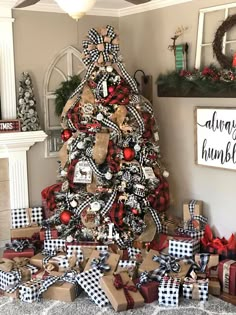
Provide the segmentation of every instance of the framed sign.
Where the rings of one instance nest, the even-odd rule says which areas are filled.
[[[236,108],[228,107],[223,108],[195,107],[195,130],[196,142],[195,153],[196,163],[200,165],[236,170]]]
[[[0,133],[14,132],[18,132],[21,131],[20,124],[20,120],[16,119],[12,120],[0,120]]]

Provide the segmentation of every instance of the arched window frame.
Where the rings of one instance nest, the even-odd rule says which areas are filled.
[[[75,48],[70,45],[59,52],[54,58],[48,67],[44,79],[44,116],[45,132],[49,135],[45,141],[45,157],[57,157],[59,149],[62,144],[62,141],[60,135],[61,129],[60,122],[58,116],[58,125],[50,126],[50,113],[49,106],[56,106],[49,103],[56,98],[55,91],[49,89],[50,82],[52,75],[55,70],[61,77],[61,82],[68,80],[72,76],[76,74],[81,74],[85,69],[82,59],[82,53]],[[58,65],[63,58],[66,58],[66,70],[63,71]],[[73,60],[73,56],[79,61],[77,65],[77,69],[75,71]]]

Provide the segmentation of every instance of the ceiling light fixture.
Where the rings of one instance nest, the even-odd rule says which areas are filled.
[[[97,0],[55,0],[56,2],[62,10],[69,14],[73,19],[77,20],[84,16],[94,5],[96,1]]]

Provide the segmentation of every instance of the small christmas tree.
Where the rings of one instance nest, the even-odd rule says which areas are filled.
[[[19,93],[17,111],[17,118],[19,118],[21,122],[21,127],[22,131],[34,131],[42,129],[40,127],[38,115],[36,109],[36,101],[34,95],[32,81],[30,76],[28,72],[23,72],[22,75],[21,79],[19,83]]]
[[[61,152],[61,165],[60,169],[61,183],[61,188],[59,192],[55,192],[57,203],[57,212],[43,224],[58,226],[62,237],[70,241],[74,239],[81,241],[100,241],[104,243],[116,242],[122,249],[132,245],[133,241],[150,242],[154,237],[156,232],[162,231],[158,213],[167,209],[169,205],[169,188],[166,178],[169,174],[162,165],[158,140],[158,129],[150,102],[139,94],[135,81],[127,72],[118,55],[119,50],[118,37],[111,25],[99,30],[91,29],[88,33],[88,38],[83,41],[84,62],[88,69],[82,81],[66,104],[62,114],[62,138],[65,142]]]

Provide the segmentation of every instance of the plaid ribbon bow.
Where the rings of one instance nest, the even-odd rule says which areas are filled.
[[[103,272],[109,271],[111,268],[106,262],[107,258],[109,257],[109,253],[106,251],[104,251],[99,253],[99,258],[94,258],[91,263],[91,267],[94,268],[96,268],[102,271]]]
[[[133,285],[124,284],[124,283],[120,274],[116,274],[115,276],[114,274],[114,285],[117,290],[122,289],[124,290],[124,292],[127,302],[127,310],[129,309],[133,309],[134,305],[134,300],[128,291],[137,292],[137,287]]]
[[[153,257],[153,261],[160,263],[160,267],[153,271],[151,275],[152,280],[153,279],[157,279],[155,280],[160,281],[165,274],[172,271],[173,272],[178,273],[180,270],[180,264],[178,263],[179,259],[177,259],[169,255],[159,255],[161,256],[154,255]]]
[[[208,253],[201,253],[199,255],[200,261],[198,261],[196,265],[196,262],[193,267],[194,267],[195,270],[199,270],[201,272],[205,272],[207,268],[207,264],[208,264],[210,258],[210,254]]]
[[[101,64],[109,62],[117,62],[118,60],[119,45],[112,43],[115,38],[117,39],[117,35],[114,31],[113,27],[108,25],[105,32],[99,32],[93,28],[88,31],[88,39],[83,41],[83,50],[85,57],[83,61],[86,66],[96,63]]]
[[[24,239],[26,240],[13,240],[12,242],[5,245],[5,249],[12,250],[14,250],[16,252],[21,252],[26,248],[31,248],[35,247],[31,244],[30,243],[28,239]]]
[[[189,208],[190,218],[186,223],[186,229],[189,230],[195,230],[193,223],[194,220],[197,220],[204,225],[206,225],[208,220],[207,219],[207,218],[201,215],[194,215],[194,210],[196,202],[196,200],[191,200],[189,203]]]

